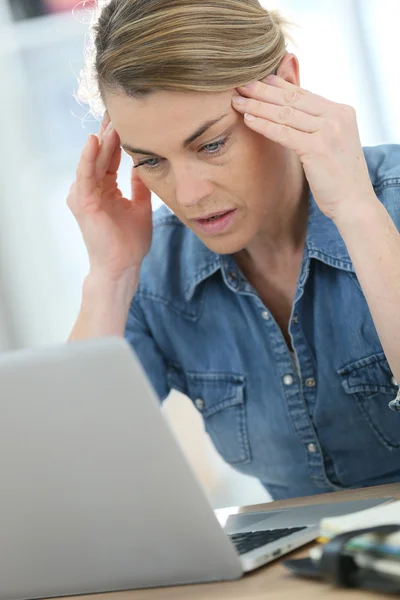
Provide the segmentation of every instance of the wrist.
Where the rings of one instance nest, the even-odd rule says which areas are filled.
[[[97,331],[102,331],[104,335],[118,332],[122,334],[124,330],[130,306],[138,285],[139,278],[138,273],[135,271],[131,273],[125,273],[117,279],[111,278],[105,274],[90,272],[83,283],[81,312],[85,320]]]
[[[100,298],[109,299],[115,302],[124,302],[130,304],[139,282],[139,269],[132,269],[122,273],[117,276],[108,274],[100,271],[91,270],[84,280],[83,289],[83,296]]]
[[[84,280],[82,292],[82,302],[79,316],[69,337],[69,341],[109,336],[124,336],[129,309],[139,281],[139,270],[124,272],[119,278],[111,277],[104,272],[96,272],[92,270]]]
[[[333,219],[332,219],[339,230],[340,231],[359,226],[364,224],[373,226],[377,219],[381,218],[382,214],[384,214],[385,208],[376,196],[374,193],[371,197],[363,198],[352,201],[350,199],[345,209],[337,213]]]

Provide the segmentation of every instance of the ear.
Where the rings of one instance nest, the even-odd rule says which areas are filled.
[[[279,66],[277,71],[277,75],[283,79],[297,86],[300,86],[300,71],[299,62],[296,56],[291,53],[287,53],[282,60]]]

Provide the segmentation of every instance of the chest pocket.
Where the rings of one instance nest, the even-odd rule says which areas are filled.
[[[353,362],[337,371],[342,379],[342,385],[345,391],[356,404],[359,410],[379,440],[387,449],[394,450],[400,448],[400,413],[395,413],[388,408],[389,402],[395,398],[398,388],[392,375],[391,370],[384,353],[378,353],[369,357]]]
[[[251,456],[248,434],[245,394],[245,377],[232,373],[211,373],[185,372],[175,369],[171,379],[172,384],[177,383],[181,391],[187,394],[203,417],[205,429],[213,442],[216,449],[225,461],[233,465],[238,464],[244,464],[250,462]]]

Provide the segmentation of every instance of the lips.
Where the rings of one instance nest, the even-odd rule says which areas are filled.
[[[237,212],[236,208],[231,210],[210,214],[208,216],[195,220],[196,225],[202,232],[211,235],[217,235],[225,232],[229,229],[233,222]]]
[[[230,212],[232,212],[232,210],[224,210],[226,211],[221,211],[216,213],[212,213],[204,217],[202,217],[195,220],[198,222],[205,222],[219,218],[229,213]]]

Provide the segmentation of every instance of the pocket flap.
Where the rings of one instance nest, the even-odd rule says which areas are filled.
[[[378,392],[391,394],[398,389],[394,379],[388,362],[384,353],[381,352],[348,364],[337,371],[338,375],[342,377],[342,386],[347,393],[368,392]]]
[[[227,408],[242,405],[244,402],[244,386],[245,380],[244,376],[230,373],[186,373],[189,395],[205,418]]]

